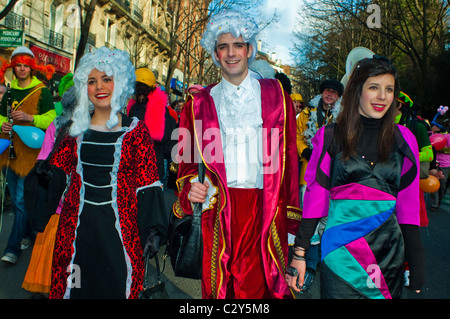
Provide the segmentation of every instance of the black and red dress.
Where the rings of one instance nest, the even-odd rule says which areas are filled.
[[[77,137],[66,137],[50,160],[51,164],[64,171],[70,181],[66,192],[56,239],[52,272],[52,285],[49,298],[137,298],[141,289],[144,268],[143,245],[151,227],[160,223],[157,212],[161,206],[159,181],[152,140],[146,127],[138,120],[122,116],[122,129],[112,132],[98,131],[91,129]]]

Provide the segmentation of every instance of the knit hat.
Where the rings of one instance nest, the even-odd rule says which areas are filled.
[[[1,65],[0,70],[0,83],[4,83],[4,76],[7,69],[15,66],[20,63],[30,66],[32,70],[35,70],[46,76],[47,80],[51,79],[55,71],[54,66],[50,64],[48,65],[38,65],[37,61],[33,53],[29,48],[21,46],[16,48],[13,52],[11,56],[11,61],[9,62],[1,57],[0,58]]]
[[[414,103],[413,102],[411,98],[405,93],[401,91],[399,94],[398,98],[397,96],[397,101],[398,101],[404,105],[409,107],[412,108]]]
[[[344,87],[342,83],[335,80],[326,80],[320,84],[320,93],[322,94],[324,90],[328,88],[337,91],[340,97],[342,96],[344,89]]]
[[[152,71],[147,68],[140,68],[135,71],[136,77],[136,82],[140,82],[145,84],[149,86],[150,87],[154,87],[156,84],[156,80],[155,76]]]

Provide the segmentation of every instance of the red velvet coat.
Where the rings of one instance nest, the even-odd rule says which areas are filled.
[[[266,79],[260,80],[262,109],[263,129],[267,129],[267,136],[263,136],[263,157],[272,159],[263,164],[264,175],[263,194],[263,230],[261,242],[250,245],[260,245],[263,258],[267,284],[272,298],[291,298],[292,294],[285,281],[285,270],[288,260],[288,231],[295,235],[300,219],[298,173],[298,159],[295,140],[296,136],[295,115],[291,99],[285,92],[278,81]],[[202,292],[204,298],[224,298],[226,294],[230,254],[230,205],[220,134],[212,140],[204,133],[210,129],[218,131],[219,124],[213,99],[209,93],[213,85],[192,96],[183,109],[180,120],[179,156],[185,160],[180,163],[177,184],[179,192],[179,199],[174,205],[174,212],[179,218],[185,214],[192,214],[192,206],[187,196],[191,187],[190,179],[198,175],[199,146],[202,150],[201,155],[206,165],[206,174],[217,190],[213,206],[203,211],[202,220],[204,245],[203,253]],[[270,149],[274,142],[271,138],[275,138],[278,146],[277,150]],[[272,135],[271,129],[278,129],[279,135]]]

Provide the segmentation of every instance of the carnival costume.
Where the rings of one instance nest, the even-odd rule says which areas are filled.
[[[202,209],[203,256],[202,279],[202,298],[257,298],[293,298],[284,278],[288,257],[287,231],[294,233],[300,219],[300,211],[298,207],[298,160],[295,144],[295,119],[293,104],[278,80],[270,79],[256,80],[249,72],[238,87],[224,79],[218,84],[214,84],[190,96],[184,107],[180,121],[178,186],[179,197],[174,206],[174,212],[177,217],[192,213],[192,205],[188,196],[192,183],[198,180],[198,162],[202,160],[206,167],[205,180],[209,183],[208,194]],[[229,11],[214,16],[208,24],[201,44],[211,55],[216,65],[221,66],[214,55],[216,41],[222,33],[231,33],[234,38],[241,38],[252,47],[252,54],[248,61],[249,66],[257,53],[256,36],[258,29],[253,20],[236,11]]]
[[[162,192],[159,184],[153,145],[149,132],[142,122],[122,115],[122,127],[117,127],[118,120],[117,112],[122,109],[133,91],[135,77],[134,70],[126,53],[119,50],[110,50],[103,47],[90,54],[84,55],[74,76],[74,80],[78,103],[74,111],[70,133],[61,143],[57,150],[50,159],[50,167],[54,176],[51,182],[55,189],[64,190],[66,178],[71,178],[65,194],[56,238],[54,258],[52,268],[52,285],[49,298],[137,298],[142,288],[144,268],[143,247],[152,229],[166,224],[162,217],[156,213],[163,211],[163,204]],[[88,98],[87,93],[88,76],[94,68],[114,77],[114,89],[111,101],[111,116],[104,131],[90,127],[90,118],[93,105]],[[60,194],[51,194],[50,198],[57,199],[62,198]]]
[[[415,112],[413,106],[414,104],[411,98],[404,92],[400,92],[400,93],[396,100],[400,102],[400,108],[401,114],[396,116],[395,123],[409,128],[416,138],[418,145],[419,157],[420,165],[423,165],[423,169],[421,169],[421,175],[424,174],[420,178],[424,179],[428,178],[429,172],[429,164],[434,158],[433,152],[430,140],[428,135],[427,126],[420,121]],[[425,198],[423,190],[420,189],[421,221],[420,226],[424,227],[428,226],[428,221]]]
[[[39,175],[39,169],[51,154],[55,148],[55,144],[62,140],[74,109],[76,105],[76,100],[73,87],[66,88],[66,92],[62,95],[61,104],[62,114],[51,123],[46,131],[44,141],[35,166],[27,176],[24,188],[27,211],[32,222],[33,230],[38,232],[35,241],[29,265],[22,286],[26,290],[34,293],[49,294],[51,286],[51,275],[54,247],[61,209],[62,209],[63,199],[60,199],[56,212],[52,215],[47,223],[48,216],[44,219],[41,225],[34,217],[37,211],[42,210],[47,210],[45,196],[39,196],[42,187],[39,183],[39,178],[35,178]],[[72,77],[71,73],[64,78]]]
[[[29,147],[14,131],[0,134],[0,138],[10,140],[10,148],[0,155],[0,166],[4,171],[8,188],[13,204],[13,210],[15,214],[14,221],[2,261],[14,262],[22,254],[21,241],[25,239],[32,241],[34,236],[31,229],[25,205],[24,190],[25,178],[36,162],[40,149]],[[11,81],[11,88],[3,96],[0,109],[0,127],[9,121],[12,111],[21,111],[32,116],[32,121],[18,120],[13,121],[12,126],[34,126],[45,131],[56,116],[51,92],[47,89],[43,83],[30,73],[30,77],[21,84],[30,82],[27,87],[21,87],[17,78]],[[29,66],[32,72],[37,71],[43,73],[49,80],[55,71],[52,65],[44,66],[38,65],[32,51],[25,47],[18,47],[13,52],[10,63],[4,60],[0,69],[0,83],[4,82],[4,74],[8,68],[12,68],[19,64],[25,64]]]
[[[172,132],[176,127],[176,122],[169,112],[167,94],[156,86],[156,80],[152,72],[146,68],[136,69],[137,81],[146,84],[149,88],[154,88],[142,102],[132,99],[128,102],[127,109],[127,113],[130,117],[134,116],[143,121],[146,125],[154,142],[154,147],[160,181],[164,178],[165,173],[164,166],[164,159],[170,160],[173,146],[175,146],[176,140],[171,139]]]
[[[336,148],[332,140],[334,125],[327,126],[319,130],[313,139],[314,149],[305,177],[307,185],[303,210],[303,220],[321,218],[328,215],[328,222],[322,237],[321,298],[400,298],[403,284],[403,265],[405,250],[411,266],[414,253],[409,255],[408,246],[404,246],[407,234],[401,227],[418,226],[420,222],[419,203],[419,162],[417,141],[411,131],[402,126],[396,125],[395,132],[395,149],[385,162],[376,162],[376,150],[371,146],[377,144],[378,133],[382,121],[361,117],[363,130],[358,143],[358,153],[346,161],[342,160],[342,152]],[[297,246],[308,247],[308,235],[304,236],[304,230],[300,229],[296,241]],[[311,225],[309,232],[313,231],[315,227]]]
[[[263,127],[269,131],[263,142],[265,146],[263,156],[272,160],[263,167],[266,171],[258,205],[247,208],[251,216],[248,221],[241,221],[247,223],[251,220],[261,220],[260,234],[254,233],[248,234],[244,229],[239,235],[231,236],[234,227],[239,227],[238,222],[231,219],[231,202],[237,202],[236,198],[229,198],[232,192],[228,186],[220,136],[210,142],[200,139],[208,129],[219,130],[220,126],[213,100],[209,93],[214,85],[208,87],[188,100],[179,126],[188,130],[193,138],[187,143],[182,141],[180,147],[185,151],[192,150],[190,161],[180,162],[178,178],[177,182],[180,193],[179,199],[174,206],[174,213],[179,217],[193,212],[188,196],[191,185],[190,180],[198,176],[198,160],[195,160],[197,145],[203,145],[201,156],[207,167],[206,175],[214,194],[207,199],[211,205],[203,211],[202,224],[204,238],[202,291],[205,298],[224,298],[227,294],[227,286],[231,274],[233,247],[233,241],[246,240],[244,244],[256,247],[262,255],[262,265],[269,292],[268,298],[287,298],[292,297],[284,279],[284,273],[288,255],[287,246],[288,226],[291,233],[295,233],[300,217],[300,211],[298,207],[298,194],[295,190],[298,183],[297,157],[295,146],[292,142],[295,134],[294,114],[290,99],[284,95],[280,83],[274,80],[260,79]],[[279,145],[276,149],[270,149],[271,140],[274,136]],[[245,268],[239,269],[241,276],[252,276]],[[261,260],[257,255],[247,255],[248,260]],[[280,132],[279,136],[269,135],[272,128]],[[208,153],[212,148],[216,151],[213,160]],[[194,123],[203,123],[201,128]],[[256,188],[248,191],[255,192]]]
[[[11,87],[12,109],[22,111],[33,116],[33,122],[23,121],[15,121],[13,125],[28,126],[35,126],[45,131],[50,124],[56,117],[56,112],[54,107],[52,94],[41,81],[32,75],[30,84],[25,88],[19,87],[17,78],[11,81]],[[13,143],[17,159],[13,160],[8,159],[9,155],[7,151],[3,152],[0,156],[0,166],[3,167],[7,166],[20,177],[25,177],[34,165],[40,150],[28,147],[19,137],[18,134],[13,134]],[[51,79],[55,70],[52,65],[43,66],[38,64],[31,50],[24,47],[19,47],[13,52],[10,63],[2,59],[2,65],[0,68],[0,83],[3,83],[5,73],[8,68],[12,68],[18,64],[27,64],[33,71],[37,71],[45,75],[47,79]],[[1,104],[0,115],[0,125],[8,121],[7,99],[5,94]],[[1,133],[0,138],[10,139],[7,134]]]

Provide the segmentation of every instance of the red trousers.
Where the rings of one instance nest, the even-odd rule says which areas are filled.
[[[234,299],[264,299],[270,297],[265,279],[262,255],[261,237],[263,221],[262,220],[262,189],[249,189],[229,188],[231,211],[231,256],[229,264],[229,270],[230,276],[227,287],[227,294],[226,298]]]

